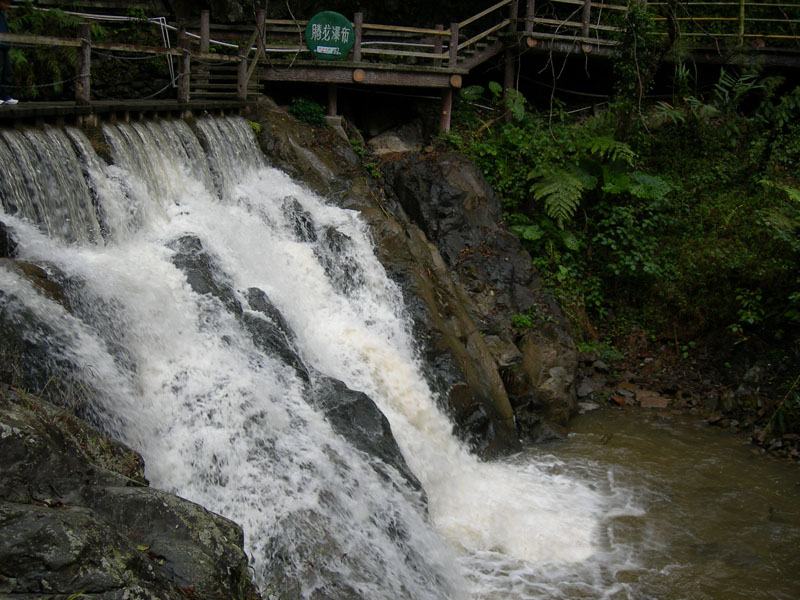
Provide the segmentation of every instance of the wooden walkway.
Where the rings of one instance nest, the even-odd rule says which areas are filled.
[[[88,22],[71,38],[0,34],[0,39],[21,45],[73,47],[78,56],[72,114],[124,113],[126,106],[132,111],[229,109],[234,110],[274,82],[306,82],[328,84],[328,114],[337,114],[337,86],[344,84],[360,86],[400,86],[440,89],[442,101],[441,129],[449,129],[453,92],[462,86],[463,78],[481,64],[502,54],[505,63],[504,86],[513,87],[518,57],[523,52],[574,53],[597,56],[614,56],[624,30],[628,4],[599,2],[595,0],[502,0],[462,22],[423,28],[364,23],[360,13],[352,21],[355,42],[352,53],[346,61],[315,61],[303,42],[307,20],[269,20],[264,10],[257,13],[255,23],[246,28],[211,26],[208,11],[201,11],[199,22],[171,25],[173,41],[165,35],[165,47],[144,46],[92,40]],[[684,2],[652,1],[647,4],[649,19],[666,34],[668,14],[674,27],[678,28],[681,55],[714,62],[748,62],[800,67],[800,0],[717,0]],[[90,69],[93,51],[161,55],[178,64],[172,75],[177,100],[145,102],[102,103],[92,99]],[[0,107],[0,120],[65,115],[71,110],[62,105],[27,103],[16,107]],[[681,12],[667,13],[669,7],[677,6]],[[165,32],[168,25],[162,18],[159,24]]]

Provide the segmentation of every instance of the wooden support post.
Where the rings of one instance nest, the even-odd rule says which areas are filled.
[[[443,36],[436,35],[434,42],[434,53],[437,55],[441,55],[443,50]],[[433,64],[434,67],[442,67],[442,59],[438,58],[439,59],[434,59]],[[444,31],[444,27],[442,24],[438,24],[434,27],[438,31]]]
[[[266,46],[266,10],[261,9],[256,12],[256,25],[258,29],[258,41],[261,46]]]
[[[75,89],[75,101],[77,105],[84,106],[89,106],[91,103],[91,83],[90,79],[91,65],[91,26],[87,22],[80,25],[78,36],[81,41],[81,48],[78,55],[77,66],[77,75]]]
[[[518,12],[518,4],[519,0],[512,0],[509,9],[509,18],[511,22],[509,31],[512,33],[516,33],[518,28],[517,26]]]
[[[178,45],[182,52],[179,61],[178,88],[178,103],[188,103],[190,99],[191,63],[190,40],[186,35],[185,27],[180,27],[178,35]]]
[[[449,54],[448,67],[453,68],[457,65],[458,51],[459,27],[459,23],[451,23],[450,29]],[[447,131],[449,131],[449,116],[448,119],[448,127]]]
[[[210,12],[207,10],[202,10],[200,14],[200,29],[199,50],[202,52],[210,52]],[[195,67],[193,75],[193,85],[196,92],[204,88],[208,90],[210,70],[207,65],[199,65]]]
[[[362,29],[363,23],[363,13],[357,12],[354,16],[354,35],[353,58],[353,62],[361,62],[361,57]]]
[[[745,0],[740,0],[739,13],[739,34],[738,45],[743,47],[744,43],[745,23]]]
[[[589,37],[591,18],[591,14],[592,0],[584,0],[583,12],[582,23],[582,37]]]
[[[200,52],[209,52],[210,48],[210,10],[202,10],[200,14]]]
[[[328,84],[327,91],[328,100],[327,109],[327,116],[337,116],[338,107],[337,106],[338,93],[336,84]]]
[[[247,57],[250,49],[246,46],[238,46],[238,53],[240,60],[238,65],[237,90],[237,99],[242,100],[247,100],[248,87],[247,74],[248,70]]]
[[[528,34],[532,33],[533,29],[533,20],[535,13],[535,0],[527,0],[526,13],[525,32]]]
[[[516,58],[514,53],[510,48],[506,48],[504,56],[504,90],[506,90],[514,88],[516,69]]]
[[[262,9],[256,12],[256,27],[254,33],[257,39],[257,50],[254,58],[247,71],[247,81],[248,83],[256,69],[259,61],[262,54],[266,55],[266,11]]]
[[[451,117],[453,98],[453,92],[451,87],[442,92],[441,114],[440,123],[440,131],[449,133],[451,124]]]

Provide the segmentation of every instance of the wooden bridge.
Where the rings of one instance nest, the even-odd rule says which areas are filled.
[[[473,69],[491,59],[503,55],[505,88],[513,87],[519,56],[524,52],[572,53],[596,56],[614,56],[625,30],[628,5],[585,0],[503,0],[460,22],[426,28],[363,23],[362,14],[355,14],[352,23],[355,41],[351,55],[344,61],[315,60],[303,41],[307,21],[269,19],[265,11],[258,12],[254,26],[212,26],[208,11],[202,11],[198,22],[169,24],[162,18],[158,23],[165,33],[163,46],[146,46],[91,39],[89,23],[103,16],[85,15],[86,21],[71,38],[18,34],[0,34],[0,40],[19,46],[72,47],[78,54],[74,102],[57,104],[23,103],[14,107],[0,107],[0,120],[61,114],[89,115],[135,111],[234,110],[277,82],[310,82],[328,85],[328,115],[337,115],[337,85],[394,86],[438,89],[441,94],[441,129],[449,130],[453,93]],[[678,35],[677,52],[696,60],[800,66],[800,2],[785,0],[736,0],[692,1],[664,0],[647,3],[647,16],[666,37],[668,20]],[[123,102],[98,102],[92,98],[91,65],[93,51],[109,53],[162,56],[177,64],[170,75],[173,99]]]

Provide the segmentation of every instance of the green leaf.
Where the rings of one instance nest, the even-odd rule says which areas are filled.
[[[627,173],[614,171],[604,167],[604,184],[601,189],[604,193],[617,195],[629,191],[631,183],[630,178]]]
[[[472,85],[467,87],[460,90],[459,95],[462,100],[466,102],[474,102],[478,100],[483,94],[485,90],[484,86],[477,85]]]
[[[591,154],[604,158],[614,160],[620,160],[632,167],[637,155],[627,143],[617,141],[612,136],[598,136],[592,137],[589,141],[589,150]]]
[[[797,202],[800,202],[800,189],[793,188],[770,180],[763,179],[759,182],[766,187],[780,190],[786,193],[790,200]]]
[[[564,231],[562,236],[562,240],[567,248],[572,251],[578,251],[580,248],[579,240],[573,233],[568,231]]]
[[[664,198],[670,193],[670,187],[668,183],[659,177],[641,172],[637,171],[630,175],[630,192],[634,197],[642,199],[651,199],[655,200]]]
[[[522,239],[530,241],[537,241],[543,237],[545,233],[538,224],[533,224],[531,225],[522,225],[512,226],[510,230]]]
[[[571,170],[562,169],[554,172],[550,175],[533,184],[531,189],[536,200],[544,200],[546,215],[556,221],[559,228],[563,229],[564,223],[573,217],[580,203],[584,189],[584,179],[578,176]]]

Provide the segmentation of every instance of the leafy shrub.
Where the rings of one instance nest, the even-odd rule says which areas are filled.
[[[291,102],[289,112],[298,119],[313,126],[325,126],[325,110],[321,105],[307,98],[294,98]]]
[[[10,56],[14,69],[14,81],[19,90],[18,95],[23,99],[59,99],[64,91],[70,87],[76,72],[77,52],[76,48],[33,46],[24,48],[16,46],[10,49]],[[35,10],[30,1],[17,6],[10,16],[9,31],[14,33],[63,37],[74,37],[83,19],[66,13],[59,9]],[[91,31],[93,39],[103,39],[106,35],[106,29],[94,23]]]

